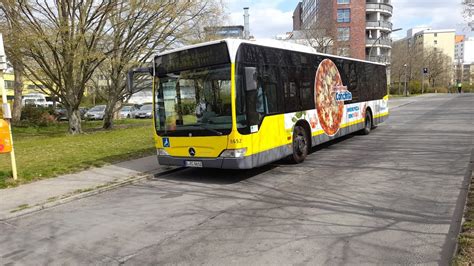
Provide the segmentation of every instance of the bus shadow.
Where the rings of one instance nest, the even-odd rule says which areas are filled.
[[[153,181],[166,180],[182,182],[186,182],[207,184],[228,185],[235,184],[250,179],[284,165],[295,165],[291,161],[286,158],[257,168],[245,170],[212,169],[202,168],[179,168],[170,171],[164,174],[157,174],[150,180]],[[357,135],[357,133],[353,133],[324,143],[312,148],[309,154],[310,155],[324,149],[328,149],[334,145],[349,139]]]
[[[244,170],[215,169],[197,168],[180,168],[175,170],[168,174],[160,175],[156,175],[150,180],[152,181],[167,180],[183,182],[199,183],[206,184],[229,185],[235,184],[252,178],[261,174],[269,171],[273,169],[278,166],[272,165],[266,165],[261,167],[252,169]]]
[[[348,135],[342,136],[324,143],[316,146],[311,149],[308,155],[309,156],[321,150],[328,149],[329,149],[334,145],[352,138],[355,136],[360,135],[357,131]],[[282,165],[293,165],[296,163],[293,163],[290,159],[286,158],[280,160],[273,163],[271,164],[276,167]]]

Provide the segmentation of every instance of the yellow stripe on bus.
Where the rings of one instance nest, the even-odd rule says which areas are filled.
[[[378,118],[389,115],[389,114],[388,110],[387,112],[385,112],[375,115],[374,118]]]

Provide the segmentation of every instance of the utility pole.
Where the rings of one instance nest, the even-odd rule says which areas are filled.
[[[424,82],[426,74],[428,74],[428,68],[423,68],[422,73],[422,82],[421,87],[422,85],[422,92],[421,92],[423,95],[424,91]]]
[[[407,64],[404,64],[405,74],[404,89],[404,95],[407,96],[408,96],[407,93]]]

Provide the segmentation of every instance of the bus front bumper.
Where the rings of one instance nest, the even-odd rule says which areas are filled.
[[[177,157],[158,155],[157,157],[160,165],[164,165],[186,167],[196,167],[209,168],[232,169],[249,169],[253,167],[252,162],[252,157],[250,156],[238,158],[220,158],[222,157],[214,158],[180,157]]]

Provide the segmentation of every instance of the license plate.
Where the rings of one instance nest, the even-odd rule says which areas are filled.
[[[185,161],[185,166],[188,167],[197,167],[201,168],[203,167],[202,165],[202,161]]]

